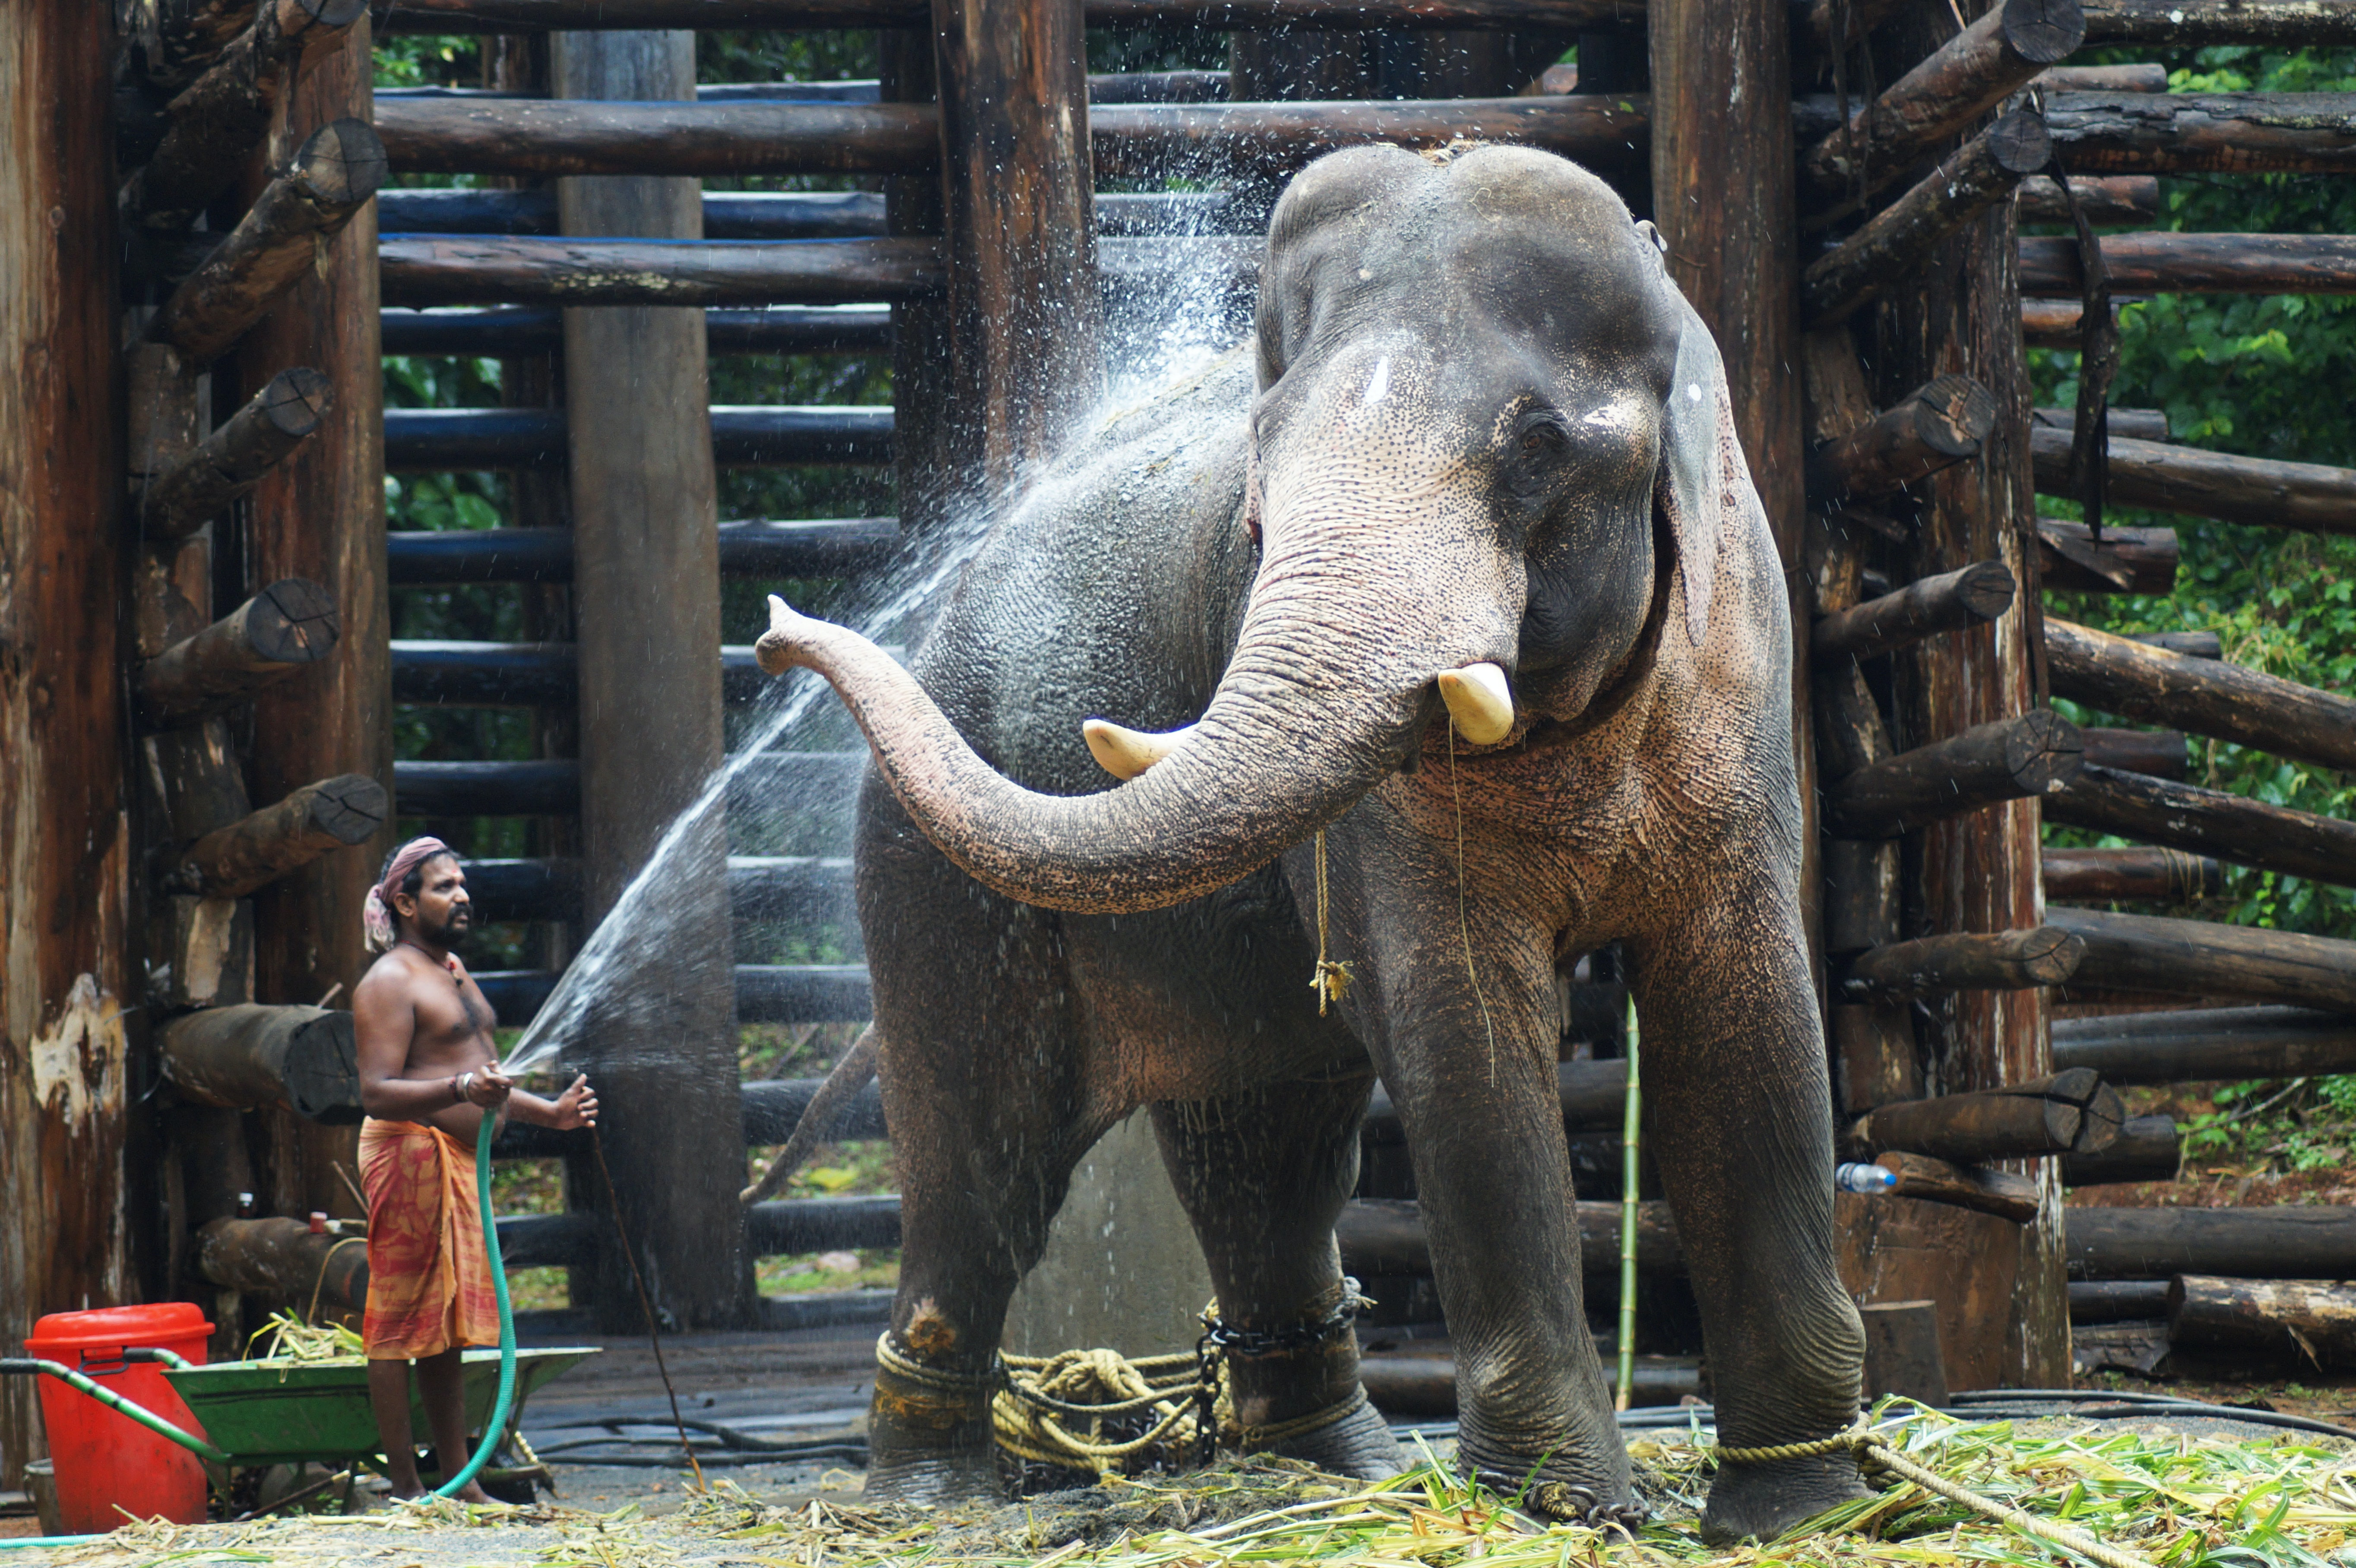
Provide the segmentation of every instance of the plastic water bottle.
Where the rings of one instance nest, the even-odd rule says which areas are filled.
[[[1836,1186],[1838,1190],[1861,1194],[1878,1194],[1890,1192],[1896,1185],[1897,1174],[1879,1165],[1859,1163],[1841,1163],[1837,1166],[1835,1176]]]

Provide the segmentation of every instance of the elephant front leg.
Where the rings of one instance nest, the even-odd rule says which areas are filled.
[[[1831,1109],[1826,1054],[1796,910],[1779,889],[1730,880],[1715,904],[1630,947],[1640,1024],[1645,1113],[1701,1315],[1722,1445],[1741,1450],[1804,1444],[1839,1433],[1856,1418],[1864,1345],[1859,1316],[1838,1279],[1834,1254]],[[1722,1462],[1702,1522],[1706,1541],[1771,1540],[1805,1517],[1864,1493],[1853,1456],[1842,1452],[1761,1462]]]

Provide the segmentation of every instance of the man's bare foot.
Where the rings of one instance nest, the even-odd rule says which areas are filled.
[[[471,1481],[456,1494],[456,1499],[471,1505],[496,1505],[497,1500],[488,1495],[479,1484]]]

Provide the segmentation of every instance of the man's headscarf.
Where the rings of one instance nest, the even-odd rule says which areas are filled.
[[[389,951],[398,938],[392,902],[408,876],[424,862],[435,857],[454,853],[444,842],[432,836],[419,837],[400,847],[387,861],[380,881],[369,891],[364,909],[364,920],[368,941],[373,951]]]

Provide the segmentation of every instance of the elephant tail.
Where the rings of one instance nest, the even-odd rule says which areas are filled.
[[[881,1039],[872,1022],[823,1080],[783,1149],[762,1179],[742,1191],[739,1201],[747,1206],[769,1199],[823,1145],[830,1140],[856,1096],[875,1078]]]

